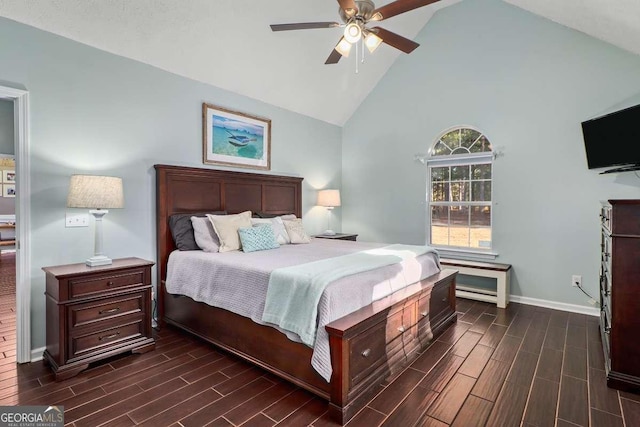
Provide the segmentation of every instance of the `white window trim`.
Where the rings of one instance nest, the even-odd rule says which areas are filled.
[[[496,156],[495,151],[489,152],[473,153],[454,155],[434,156],[430,154],[426,159],[427,172],[426,213],[428,219],[426,234],[427,242],[431,242],[431,217],[430,186],[431,168],[435,167],[454,166],[462,166],[474,164],[492,164],[492,171],[491,186],[493,199],[493,178],[494,174],[493,161]],[[475,261],[488,261],[495,260],[500,254],[495,252],[493,247],[489,249],[483,249],[462,247],[430,245],[438,250],[439,254],[444,258],[448,258]],[[433,144],[432,147],[439,142],[442,137],[448,133],[457,129],[464,128],[472,129],[486,136],[486,134],[473,126],[465,126],[463,125],[450,128],[440,134]],[[491,206],[492,247],[493,245],[493,215],[494,205],[493,200],[491,202],[465,202],[464,205],[474,205]],[[444,204],[450,205],[451,201]]]

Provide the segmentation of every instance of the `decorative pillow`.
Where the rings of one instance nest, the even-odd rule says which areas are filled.
[[[306,233],[303,226],[301,219],[295,219],[293,220],[284,220],[283,222],[288,235],[292,244],[299,244],[310,243],[310,237]]]
[[[296,214],[286,214],[279,217],[284,221],[285,220],[294,220],[298,218],[294,215]]]
[[[220,242],[219,252],[227,252],[241,249],[241,243],[238,232],[238,228],[249,228],[252,226],[251,221],[251,211],[246,211],[239,214],[221,216],[215,215],[207,215]]]
[[[201,217],[206,217],[206,213],[187,213],[185,214],[175,214],[170,216],[169,221],[169,227],[176,246],[180,251],[198,250],[202,249],[196,244],[191,218],[192,216]],[[218,215],[225,215],[226,211],[216,211],[208,213]]]
[[[206,252],[218,252],[220,243],[210,220],[206,217],[200,217],[192,216],[191,219],[196,243],[199,248]]]
[[[280,217],[270,218],[271,219],[263,218],[252,218],[251,221],[253,226],[262,225],[270,225],[272,228],[277,241],[281,245],[287,244],[291,243],[290,239],[284,226],[283,220]]]
[[[272,226],[269,224],[262,224],[247,228],[239,228],[238,232],[242,247],[243,252],[250,252],[266,250],[278,248],[280,246],[275,237]]]

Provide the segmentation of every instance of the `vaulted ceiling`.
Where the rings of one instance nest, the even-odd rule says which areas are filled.
[[[338,21],[338,3],[334,0],[107,0],[0,0],[0,15],[80,42],[94,47],[155,66],[159,68],[338,125],[344,124],[401,53],[385,44],[372,55],[367,54],[356,75],[354,54],[335,65],[324,65],[325,60],[341,36],[341,28],[272,33],[268,24],[297,22]],[[631,51],[640,54],[640,0],[503,0],[524,9]],[[416,36],[437,10],[461,0],[444,0],[437,3],[392,18],[379,25],[411,39]],[[386,4],[391,0],[378,0],[377,7]]]

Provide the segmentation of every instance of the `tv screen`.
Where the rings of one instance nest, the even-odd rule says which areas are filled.
[[[582,127],[588,165],[589,169],[599,168],[612,166],[640,164],[640,105],[639,105],[583,122]]]

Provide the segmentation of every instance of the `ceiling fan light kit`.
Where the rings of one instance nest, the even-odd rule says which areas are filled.
[[[383,40],[375,34],[372,32],[367,32],[364,39],[365,41],[365,45],[369,51],[370,53],[374,53],[375,50],[379,47]]]
[[[348,57],[352,46],[364,38],[363,43],[372,54],[382,42],[409,54],[418,47],[418,43],[379,27],[367,28],[368,22],[377,22],[440,1],[438,0],[396,0],[377,9],[372,0],[337,0],[339,4],[339,15],[345,27],[343,36],[327,59],[325,64],[336,64],[342,56]],[[311,23],[276,24],[271,26],[272,31],[280,31],[339,27],[343,26],[336,22],[315,22]]]
[[[357,42],[361,39],[362,35],[362,30],[358,22],[351,22],[346,25],[344,33],[344,39],[352,44]]]
[[[335,48],[335,49],[340,55],[345,57],[349,57],[350,52],[353,45],[349,42],[343,37]]]

